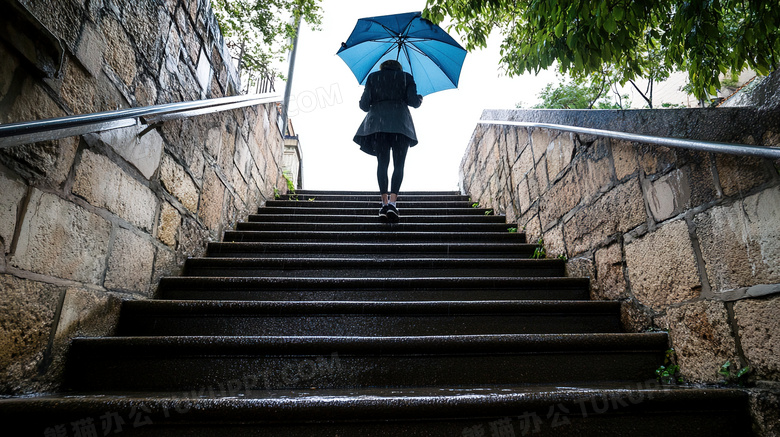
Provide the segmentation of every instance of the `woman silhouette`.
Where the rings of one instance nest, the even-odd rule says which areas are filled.
[[[377,157],[377,178],[382,204],[379,214],[380,218],[397,221],[400,217],[396,203],[404,172],[404,165],[408,148],[417,144],[416,133],[408,106],[418,108],[422,102],[422,96],[417,94],[416,84],[411,74],[404,72],[400,63],[394,60],[387,60],[380,65],[380,70],[370,74],[367,79],[364,91],[359,104],[361,109],[367,113],[353,140],[357,143],[364,152]],[[388,189],[388,171],[391,152],[394,168],[389,191]]]

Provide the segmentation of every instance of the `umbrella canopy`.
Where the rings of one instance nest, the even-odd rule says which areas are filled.
[[[400,14],[365,18],[359,19],[352,33],[337,53],[353,72],[360,84],[364,85],[369,74],[379,69],[382,62],[391,59],[400,62],[404,70],[412,74],[417,85],[418,93],[422,95],[457,87],[460,74],[466,51],[449,35],[438,26],[422,18],[420,11]]]

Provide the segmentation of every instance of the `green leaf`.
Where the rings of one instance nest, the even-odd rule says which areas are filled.
[[[606,31],[610,33],[614,33],[617,29],[617,25],[615,19],[611,14],[604,23],[604,27]]]
[[[613,12],[614,20],[618,21],[622,21],[624,17],[625,11],[622,6],[618,6],[613,9]]]
[[[556,37],[561,37],[563,33],[563,30],[565,26],[565,22],[563,21],[561,21],[555,28],[554,30]]]

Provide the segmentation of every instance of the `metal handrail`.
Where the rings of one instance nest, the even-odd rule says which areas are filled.
[[[268,103],[281,102],[281,95],[266,92],[265,94],[245,95],[182,102],[79,115],[0,125],[0,148],[4,148],[41,141],[53,140],[78,135],[132,126],[141,123],[146,125],[164,121]]]
[[[730,143],[693,140],[677,138],[658,137],[654,136],[580,127],[576,126],[541,123],[492,120],[480,120],[478,124],[501,125],[542,128],[606,137],[629,141],[646,143],[678,148],[682,148],[706,152],[731,154],[774,159],[780,159],[780,148],[767,147]]]

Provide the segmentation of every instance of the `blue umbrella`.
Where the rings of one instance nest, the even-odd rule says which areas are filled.
[[[352,33],[337,53],[352,71],[360,84],[364,85],[369,74],[378,70],[381,63],[390,59],[399,61],[405,71],[412,74],[417,85],[418,93],[422,95],[457,87],[460,74],[466,51],[450,36],[438,26],[427,20],[422,18],[420,11],[400,14],[365,18],[359,19]]]

